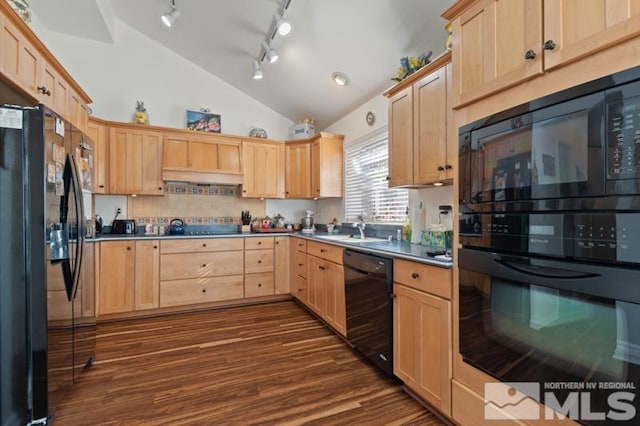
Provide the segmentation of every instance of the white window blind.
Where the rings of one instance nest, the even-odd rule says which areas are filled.
[[[367,216],[365,222],[398,224],[404,222],[408,200],[408,191],[404,189],[389,189],[387,180],[388,172],[388,136],[386,127],[351,144],[345,148],[346,168],[345,191],[345,221],[350,222],[357,221],[357,217],[364,212]]]

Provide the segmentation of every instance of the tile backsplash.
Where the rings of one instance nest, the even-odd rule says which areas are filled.
[[[141,195],[134,197],[126,197],[126,206],[121,217],[133,219],[139,224],[149,223],[162,225],[167,224],[174,218],[180,218],[187,224],[200,224],[204,225],[223,224],[239,224],[242,210],[249,210],[253,217],[265,217],[265,201],[257,199],[245,199],[240,196],[240,190],[239,186],[223,185],[204,185],[168,182],[165,186],[165,196],[151,196]],[[116,206],[122,202],[123,196],[96,196],[95,204],[100,206],[102,213],[96,208],[96,213],[102,215],[105,219],[105,225],[109,225]]]

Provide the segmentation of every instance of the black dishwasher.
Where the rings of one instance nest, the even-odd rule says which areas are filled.
[[[343,257],[345,284],[347,340],[359,351],[389,376],[393,376],[393,305],[392,301],[393,293],[393,259],[386,258],[349,250],[345,250]]]

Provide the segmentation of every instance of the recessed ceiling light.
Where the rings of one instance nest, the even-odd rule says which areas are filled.
[[[345,73],[341,72],[334,72],[331,77],[334,82],[339,86],[344,86],[348,85],[350,81],[348,76]]]

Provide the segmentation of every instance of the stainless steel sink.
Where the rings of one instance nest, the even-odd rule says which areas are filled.
[[[388,241],[384,238],[372,237],[366,237],[363,239],[358,236],[354,236],[348,235],[341,234],[337,235],[315,235],[317,238],[348,243],[353,243],[355,244],[360,243],[373,242],[377,242]]]

